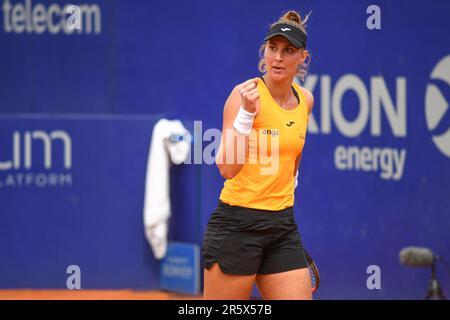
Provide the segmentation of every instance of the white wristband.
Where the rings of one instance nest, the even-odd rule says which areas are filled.
[[[234,128],[240,133],[246,135],[250,135],[253,124],[253,121],[255,117],[256,113],[251,113],[247,111],[241,106],[239,110],[233,123]]]
[[[299,175],[298,169],[295,176],[294,187],[294,191],[298,185],[298,173]]]

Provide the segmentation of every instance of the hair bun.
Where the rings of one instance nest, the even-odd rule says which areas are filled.
[[[295,11],[291,10],[289,11],[283,15],[281,19],[291,21],[296,23],[300,25],[301,25],[301,18],[299,14]]]

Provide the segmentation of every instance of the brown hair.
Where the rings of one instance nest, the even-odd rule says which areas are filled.
[[[293,10],[289,10],[289,11],[282,15],[279,19],[269,27],[272,27],[277,24],[283,23],[284,24],[289,24],[300,29],[306,34],[306,24],[308,20],[311,13],[312,12],[308,13],[304,19],[301,18],[300,14]],[[307,68],[311,61],[309,54],[303,64],[299,65],[296,75],[304,82],[307,72]],[[266,42],[260,46],[259,53],[260,60],[258,64],[258,69],[261,73],[265,73],[267,71],[266,64],[264,56],[264,51],[266,46]]]

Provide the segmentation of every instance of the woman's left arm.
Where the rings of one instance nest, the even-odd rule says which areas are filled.
[[[307,103],[308,109],[308,117],[312,112],[314,104],[314,97],[310,91],[308,89],[301,87],[301,89],[305,97]],[[297,177],[299,164],[301,160],[302,155],[302,151],[296,159],[295,164],[294,176]]]
[[[303,87],[301,87],[301,89],[306,99],[307,104],[308,108],[308,114],[309,116],[312,112],[314,104],[314,97],[312,93],[307,89]]]

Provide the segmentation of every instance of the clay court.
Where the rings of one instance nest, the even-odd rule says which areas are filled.
[[[0,300],[186,300],[184,299],[195,300],[201,299],[201,296],[196,296],[184,294],[160,291],[145,291],[123,290],[31,290],[25,289],[23,290],[0,290]]]

